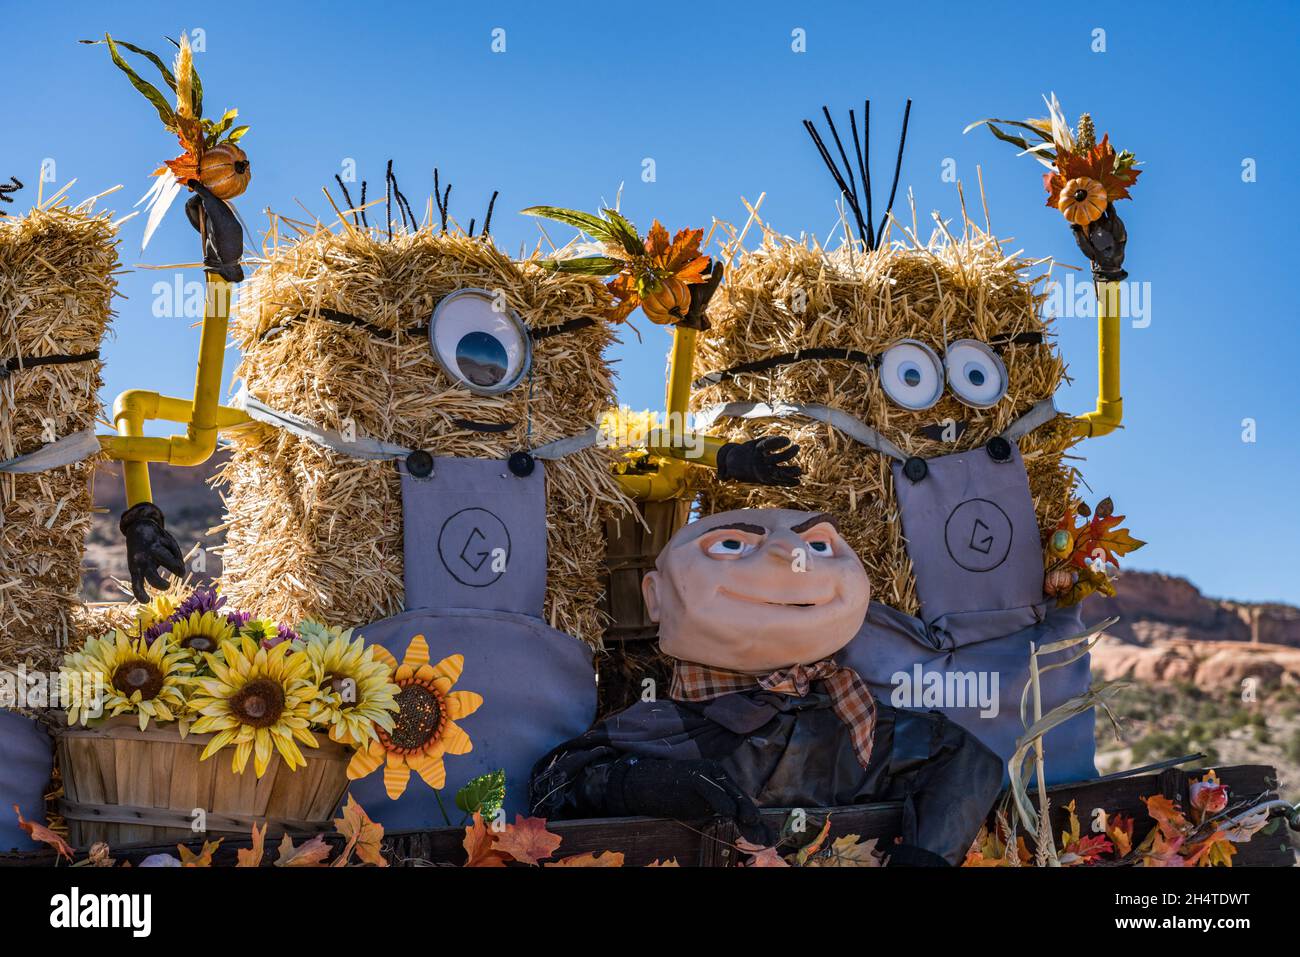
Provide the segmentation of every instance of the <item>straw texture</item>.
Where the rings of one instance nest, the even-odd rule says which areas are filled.
[[[427,336],[409,330],[427,322],[440,298],[460,288],[477,287],[499,292],[531,329],[598,315],[610,302],[599,279],[549,272],[534,260],[512,261],[485,238],[427,228],[395,231],[391,240],[376,230],[345,225],[339,230],[299,227],[299,237],[281,244],[271,234],[265,260],[242,292],[233,327],[244,358],[237,372],[253,395],[276,409],[304,416],[315,423],[446,456],[504,459],[512,452],[585,431],[614,403],[614,384],[603,352],[615,337],[605,322],[535,341],[532,378],[502,396],[478,396],[457,385],[432,358]],[[395,614],[403,608],[402,512],[398,472],[392,463],[357,461],[258,424],[233,434],[233,457],[220,476],[227,511],[223,588],[234,602],[292,622],[311,615],[339,625],[356,625]],[[548,591],[545,614],[550,623],[599,647],[604,623],[599,607],[603,589],[604,521],[632,506],[611,477],[611,451],[593,448],[547,464]],[[320,316],[321,309],[343,312],[393,334],[386,337]],[[510,426],[502,433],[475,432],[455,424],[456,418]]]
[[[877,355],[902,338],[921,340],[943,356],[944,343],[967,337],[989,343],[996,336],[1049,331],[1039,312],[1047,270],[1042,263],[1007,254],[993,236],[969,221],[956,237],[941,225],[929,242],[898,241],[867,252],[858,241],[827,250],[812,239],[797,241],[766,229],[757,249],[743,251],[735,237],[724,247],[728,277],[708,313],[712,328],[700,339],[695,375],[808,347],[847,348]],[[853,362],[807,360],[751,374],[698,390],[692,399],[695,410],[721,401],[818,402],[856,415],[910,455],[929,457],[979,447],[1067,380],[1065,364],[1054,345],[1010,345],[1001,353],[1009,374],[1009,392],[993,409],[978,410],[962,405],[949,390],[928,410],[913,413],[892,404],[881,389],[875,369]],[[895,501],[888,458],[863,447],[822,424],[794,420],[720,421],[715,431],[736,441],[762,434],[785,434],[801,446],[802,484],[797,488],[749,488],[707,481],[700,490],[703,513],[746,507],[793,507],[829,511],[839,516],[845,537],[863,559],[878,599],[910,614],[918,609],[915,584]],[[1067,452],[1075,440],[1063,415],[1020,441],[1041,529],[1053,526],[1063,512],[1077,475]],[[928,438],[917,430],[948,419],[966,423],[967,428],[954,443]]]
[[[92,200],[74,207],[57,199],[22,216],[0,218],[0,364],[10,359],[82,354],[98,349],[110,323],[118,262],[116,231],[109,215],[92,212]],[[90,461],[31,475],[0,474],[0,663],[28,660],[47,665],[72,634],[85,538],[91,524]],[[93,426],[102,415],[99,399],[101,361],[91,359],[73,364],[33,366],[0,377],[0,460],[32,452],[48,442]]]

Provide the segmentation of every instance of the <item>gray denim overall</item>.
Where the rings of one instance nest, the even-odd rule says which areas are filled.
[[[1028,678],[1029,648],[1084,632],[1078,607],[1060,608],[1044,597],[1041,542],[1026,472],[1016,441],[1057,414],[1050,400],[1037,405],[987,446],[925,460],[910,457],[865,424],[844,412],[818,405],[736,403],[710,411],[700,429],[719,416],[758,418],[798,416],[815,419],[892,458],[894,487],[921,608],[919,618],[873,602],[856,638],[837,656],[866,679],[877,697],[896,706],[942,711],[1007,760],[1023,730],[1019,714],[1021,693]],[[1045,735],[1046,770],[1049,784],[1095,777],[1094,715],[1089,710]],[[1090,687],[1090,660],[1086,657],[1043,676],[1043,712]],[[1066,651],[1039,660],[1047,665],[1071,655]],[[937,674],[943,694],[925,696],[924,687],[936,688]]]
[[[464,669],[454,689],[480,693],[485,701],[475,713],[456,721],[474,743],[469,754],[444,756],[446,783],[440,797],[455,821],[454,794],[471,778],[503,767],[507,776],[506,814],[527,813],[527,787],[533,763],[557,745],[586,731],[596,714],[596,687],[591,651],[583,641],[548,627],[541,618],[546,588],[545,462],[539,460],[530,476],[518,477],[499,460],[435,458],[432,475],[415,477],[400,463],[403,505],[406,612],[358,629],[367,640],[382,645],[400,662],[413,635],[425,636],[433,665],[452,653],[464,655]],[[385,794],[382,767],[349,788],[374,819],[391,830],[435,827],[444,823],[434,792],[413,772],[402,797],[394,802]]]

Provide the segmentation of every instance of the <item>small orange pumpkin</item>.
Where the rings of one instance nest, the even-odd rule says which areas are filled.
[[[1068,594],[1073,588],[1077,581],[1077,576],[1071,569],[1054,569],[1046,575],[1044,585],[1044,592],[1047,596],[1057,598]]]
[[[232,143],[222,143],[203,152],[199,168],[199,180],[218,198],[228,200],[238,196],[244,192],[251,178],[250,164],[244,150]]]
[[[673,324],[685,318],[690,307],[691,301],[689,285],[674,276],[663,280],[658,289],[646,295],[642,300],[642,307],[647,317],[655,324]]]
[[[1109,202],[1105,188],[1099,181],[1086,177],[1078,177],[1068,181],[1062,189],[1057,204],[1059,209],[1070,223],[1080,226],[1086,226],[1101,217]]]

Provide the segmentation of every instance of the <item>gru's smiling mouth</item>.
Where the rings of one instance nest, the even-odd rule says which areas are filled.
[[[724,588],[719,588],[717,593],[750,603],[778,607],[790,607],[803,608],[818,607],[829,603],[834,597],[820,601],[808,602],[786,602],[774,601],[743,595]]]

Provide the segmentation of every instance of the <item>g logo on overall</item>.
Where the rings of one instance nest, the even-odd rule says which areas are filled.
[[[487,587],[495,583],[504,573],[505,565],[495,559],[503,554],[507,564],[510,557],[511,540],[507,527],[499,517],[486,509],[474,507],[460,510],[447,518],[440,531],[438,541],[439,557],[444,567],[458,582],[471,587]]]
[[[945,524],[945,543],[949,554],[957,565],[968,571],[980,573],[994,570],[1006,560],[1011,546],[1013,527],[1008,515],[994,502],[980,497],[963,501],[953,509]]]

